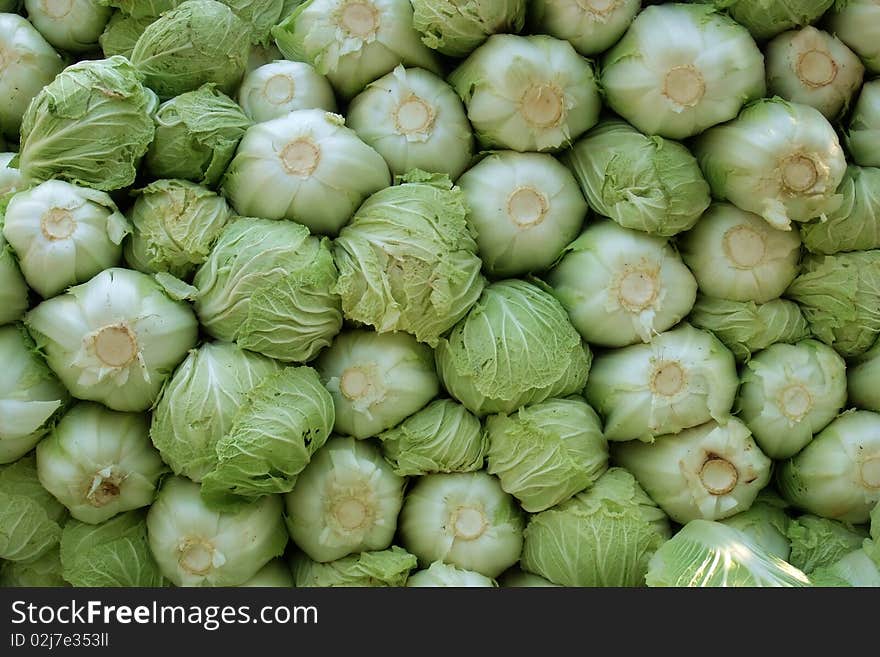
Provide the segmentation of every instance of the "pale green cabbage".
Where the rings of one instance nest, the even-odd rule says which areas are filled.
[[[207,188],[185,180],[157,180],[140,190],[129,214],[132,225],[132,234],[125,246],[126,262],[134,268],[145,273],[167,272],[181,279],[189,279],[198,266],[206,260],[226,223],[232,218],[232,212],[225,200]]]
[[[99,38],[100,45],[105,57],[120,55],[130,59],[136,43],[147,27],[155,21],[156,17],[151,15],[135,17],[117,10],[112,15]]]
[[[542,577],[534,574],[525,572],[515,566],[506,571],[499,577],[498,582],[501,587],[510,588],[545,587],[556,587],[559,586]]]
[[[321,349],[329,345],[343,324],[339,297],[330,290],[336,281],[337,273],[327,240],[311,236],[307,228],[294,222],[247,218],[239,218],[225,227],[208,258],[196,272],[193,282],[198,291],[194,307],[204,331],[220,340],[233,341],[242,347],[283,361],[304,362],[311,360]]]
[[[317,109],[305,109],[292,112],[280,118],[256,124],[248,129],[226,173],[223,183],[223,191],[239,214],[270,219],[291,219],[303,224],[316,233],[335,235],[350,219],[354,212],[367,196],[388,186],[391,181],[389,169],[380,154],[360,140],[354,131],[346,127],[343,117]]]
[[[567,310],[572,323],[588,343],[606,347],[621,347],[650,340],[656,335],[674,326],[690,312],[696,298],[697,281],[672,246],[663,238],[624,228],[613,222],[606,220],[589,224],[582,234],[566,248],[558,262],[546,278],[555,296]]]
[[[59,55],[38,31],[24,17],[11,13],[1,13],[0,18],[0,52],[2,56],[2,75],[0,75],[0,97],[4,98],[0,106],[0,135],[5,135],[11,138],[17,136],[28,105],[55,77],[64,67],[64,63]]]
[[[550,154],[497,151],[488,154],[460,177],[457,183],[464,193],[469,211],[467,220],[475,229],[480,258],[487,273],[497,277],[518,276],[547,269],[577,235],[587,213],[587,205],[572,174]]]
[[[350,102],[347,115],[348,124],[364,141],[382,155],[395,175],[402,175],[414,169],[447,174],[453,181],[469,167],[473,153],[473,139],[471,129],[461,100],[452,88],[441,78],[431,72],[416,68],[405,69],[401,64],[390,73],[371,83]]]
[[[469,473],[431,474],[420,477],[408,491],[399,519],[400,538],[403,546],[417,557],[423,568],[436,561],[440,561],[493,578],[517,562],[522,549],[525,520],[513,497],[504,492],[498,480],[483,471]]]
[[[611,468],[592,487],[557,506],[532,516],[526,529],[521,564],[523,570],[536,574],[560,586],[591,587],[603,586],[626,587],[644,586],[649,561],[654,553],[671,535],[668,519],[648,496],[629,472],[620,468]]]
[[[763,96],[765,92],[763,56],[747,30],[728,17],[707,6],[698,4],[665,4],[646,7],[634,20],[624,36],[603,57],[601,82],[608,106],[644,133],[676,139],[682,139],[698,134],[710,127],[734,118],[744,103]]]
[[[391,71],[398,65],[421,68],[440,74],[440,67],[434,53],[421,43],[419,34],[413,26],[413,8],[408,0],[308,0],[295,9],[286,19],[271,30],[277,45],[287,59],[308,62],[329,79],[340,96],[348,100],[362,90],[367,84]]]
[[[880,249],[825,256],[807,256],[802,262],[802,271],[786,292],[786,296],[799,304],[814,336],[832,347],[846,358],[860,355],[871,347],[880,331]]]
[[[755,501],[750,508],[720,521],[721,523],[739,530],[744,533],[754,542],[769,553],[785,561],[790,561],[792,547],[788,534],[793,522],[786,512],[787,503],[769,488],[765,488],[758,495]],[[792,565],[801,568],[799,564],[792,561]]]
[[[2,212],[0,212],[0,325],[20,320],[29,306],[29,290],[12,250],[3,236],[3,223]]]
[[[563,162],[572,170],[592,208],[602,215],[610,218],[622,226],[660,236],[671,236],[691,228],[710,204],[709,188],[693,155],[680,143],[658,137],[647,137],[625,122],[617,119],[605,119],[580,139],[563,156]]]
[[[15,250],[22,273],[29,286],[45,298],[57,295],[72,285],[85,282],[105,269],[116,266],[122,258],[122,241],[130,231],[129,223],[117,208],[111,197],[103,192],[57,180],[50,180],[12,196],[6,209],[2,230],[5,237]]]
[[[265,496],[233,512],[220,512],[209,509],[200,497],[199,485],[179,477],[172,477],[165,480],[155,502],[149,509],[146,522],[150,549],[163,576],[177,586],[237,586],[251,579],[267,562],[283,553],[288,540],[282,517],[282,502],[278,495]]]
[[[391,545],[397,525],[397,519],[403,503],[404,478],[395,474],[374,442],[358,440],[348,437],[334,437],[316,454],[300,476],[295,487],[285,496],[287,528],[294,543],[313,560],[321,562],[333,561],[351,554],[373,550],[384,550]]]
[[[67,404],[69,395],[49,368],[24,328],[17,324],[0,327],[0,361],[3,365],[0,377],[0,464],[13,462],[29,452],[44,436],[50,429],[53,422]]]
[[[811,441],[814,435],[832,421],[847,402],[846,363],[831,347],[814,340],[804,340],[793,345],[775,344],[755,355],[743,369],[739,394],[737,400],[738,417],[748,426],[761,449],[774,460],[792,457]]]
[[[763,303],[779,297],[797,276],[801,242],[799,232],[778,230],[758,216],[727,203],[715,203],[705,213],[697,225],[677,240],[683,260],[692,271],[702,293],[709,296],[737,301]]]
[[[251,27],[226,6],[214,0],[189,0],[164,14],[146,28],[139,38],[130,56],[131,63],[144,78],[146,84],[164,100],[198,88],[205,83],[215,83],[222,92],[231,93],[239,84],[244,74],[250,47]]]
[[[238,89],[237,97],[242,110],[253,122],[258,123],[282,117],[292,111],[303,109],[323,109],[329,112],[335,112],[337,107],[332,88],[327,79],[307,63],[282,60],[270,61],[248,72]]]
[[[792,28],[806,26],[816,21],[834,4],[834,0],[701,0],[711,3],[720,9],[724,9],[739,23],[745,26],[757,40],[768,39],[784,31]]]
[[[523,509],[531,513],[542,511],[563,501],[592,485],[608,469],[608,444],[602,432],[601,420],[592,408],[578,396],[562,399],[551,399],[522,408],[510,415],[500,414],[487,417],[485,427],[488,442],[487,461],[487,472],[498,477],[504,490],[517,498]]]
[[[880,339],[868,351],[850,360],[847,371],[848,387],[848,396],[851,404],[862,409],[880,412],[880,387],[877,383],[880,379]]]
[[[406,587],[495,587],[499,585],[492,579],[474,571],[462,569],[436,560],[425,569],[417,571],[407,578]]]
[[[757,446],[745,424],[732,416],[720,422],[713,421],[673,434],[657,436],[653,444],[633,441],[614,446],[613,462],[628,469],[657,504],[675,521],[684,524],[695,519],[717,520],[729,517],[749,508],[770,479],[772,462]]]
[[[335,431],[358,438],[368,438],[394,426],[428,404],[439,393],[439,383],[433,361],[431,349],[406,333],[392,333],[380,334],[365,330],[349,330],[339,335],[330,347],[319,356],[316,367],[324,384],[333,396],[336,412]]]
[[[804,514],[791,521],[787,530],[787,536],[791,543],[790,563],[809,575],[816,569],[832,565],[849,553],[860,548],[868,533],[861,528],[813,515]]]
[[[143,414],[116,412],[91,402],[80,402],[62,417],[48,436],[37,445],[36,451],[38,476],[42,485],[69,510],[73,518],[89,524],[98,524],[122,512],[148,506],[153,502],[160,477],[168,470],[149,438],[149,419]]]
[[[523,28],[527,7],[527,0],[468,0],[464,2],[460,0],[412,0],[413,10],[413,26],[422,34],[422,40],[428,47],[453,57],[465,57],[486,40],[490,35],[498,33],[517,33]]]
[[[289,492],[314,455],[327,441],[334,424],[333,400],[321,383],[315,370],[306,366],[285,368],[273,375],[265,378],[249,391],[233,417],[230,428],[217,442],[215,447],[217,459],[214,469],[202,478],[202,497],[212,506],[234,508],[242,503],[268,494]]]
[[[492,284],[485,288],[480,299],[470,311],[436,347],[437,370],[448,392],[474,414],[481,416],[491,413],[510,412],[526,404],[582,392],[592,362],[592,353],[570,322],[564,308],[551,294],[528,282],[513,279]]]
[[[115,56],[105,60],[84,60],[68,67],[43,88],[28,107],[22,122],[19,167],[25,178],[39,180],[55,178],[105,191],[120,189],[131,185],[135,180],[138,165],[154,136],[153,114],[157,105],[156,96],[142,85],[140,75],[126,58]]]
[[[24,7],[27,11],[28,19],[49,42],[58,49],[73,53],[85,53],[97,50],[99,38],[110,17],[112,10],[93,0],[24,0]]]
[[[734,358],[728,349],[710,333],[683,323],[677,327],[657,336],[648,344],[640,344],[604,352],[595,358],[584,392],[586,399],[604,418],[604,432],[608,441],[652,440],[654,436],[672,433],[702,424],[712,419],[721,420],[730,412],[739,383]]]
[[[690,323],[699,328],[711,331],[734,355],[738,362],[747,362],[753,354],[778,342],[791,343],[810,337],[809,327],[798,305],[786,299],[775,299],[763,304],[757,304],[753,301],[739,302],[698,295],[696,302],[688,318]]]
[[[865,83],[862,88],[849,120],[847,128],[844,132],[844,139],[852,160],[856,164],[866,167],[875,167],[880,166],[880,80],[872,80]]]
[[[156,125],[155,138],[146,154],[145,165],[154,178],[180,178],[197,182],[213,187],[217,185],[235,153],[236,147],[252,122],[234,101],[209,83],[193,91],[183,93],[160,105],[154,116]]]
[[[812,107],[774,98],[759,100],[745,107],[736,119],[707,131],[693,144],[694,152],[715,197],[721,200],[728,200],[742,209],[760,215],[775,228],[788,230],[792,221],[800,222],[828,215],[840,206],[842,199],[837,191],[846,170],[845,158],[836,133],[828,120]]]
[[[284,560],[280,558],[276,558],[269,562],[249,580],[238,586],[243,587],[278,587],[289,588],[294,586],[294,580],[291,572]]]
[[[385,458],[390,462],[396,474],[403,476],[420,475],[436,472],[468,472],[482,469],[487,448],[486,441],[479,420],[460,404],[448,399],[440,399],[432,402],[423,409],[415,413],[393,428],[378,435]]]
[[[147,529],[144,512],[131,511],[117,516],[97,525],[71,520],[66,524],[62,533],[60,555],[64,579],[78,587],[162,587],[167,585],[151,552],[147,536]]]
[[[705,520],[692,520],[659,549],[651,560],[646,579],[648,586],[655,587],[799,587],[810,586],[810,581],[803,572],[764,549],[739,530],[719,523]]]
[[[880,248],[880,169],[872,167],[861,167],[849,165],[838,192],[843,198],[840,207],[827,215],[826,220],[801,224],[800,230],[804,245],[811,253],[830,254],[846,251],[868,250]]]
[[[827,15],[827,23],[829,31],[851,48],[862,60],[868,71],[875,74],[880,72],[880,6],[873,0],[840,0],[836,2],[829,0],[807,0],[813,2],[821,2],[823,9],[831,8]]]
[[[445,175],[424,173],[416,170],[402,179],[401,183],[370,196],[356,212],[351,222],[341,230],[334,242],[334,257],[340,277],[332,290],[341,296],[343,313],[348,320],[371,326],[379,333],[403,331],[432,346],[458,322],[478,300],[484,285],[474,232],[467,222],[468,210],[464,195]]]
[[[410,572],[417,564],[416,557],[396,546],[380,551],[366,551],[326,563],[315,562],[302,553],[295,553],[291,560],[291,568],[296,587],[404,587]]]
[[[253,352],[244,350],[233,344],[218,342],[206,342],[197,349],[190,351],[163,389],[152,416],[150,438],[174,472],[198,482],[218,465],[217,443],[229,433],[249,395],[264,381],[271,380],[283,367],[277,362]]]
[[[10,465],[0,466],[0,559],[11,561],[33,561],[58,545],[67,513],[63,505],[41,486],[37,476],[35,459],[31,454]]]
[[[830,119],[837,118],[848,108],[852,99],[861,87],[864,67],[858,57],[838,39],[823,31],[808,26],[799,30],[786,32],[775,37],[766,46],[768,94],[779,96],[787,100],[812,106]]]
[[[62,576],[62,568],[59,549],[57,545],[36,559],[25,561],[0,561],[0,587],[66,587],[70,585]]]
[[[98,401],[115,411],[144,411],[152,406],[165,380],[197,340],[198,323],[191,309],[186,303],[171,297],[166,289],[151,276],[126,269],[113,268],[105,270],[87,282],[71,288],[64,294],[44,301],[26,315],[25,324],[53,371],[72,394],[80,399]]]
[[[582,54],[586,56],[594,55],[605,51],[617,42],[627,29],[641,9],[641,0],[533,0],[529,6],[528,23],[534,32],[548,34],[561,39],[566,39]]]
[[[590,62],[579,55],[568,42],[544,35],[524,36],[497,34],[492,36],[449,75],[448,80],[464,101],[478,141],[485,148],[502,148],[525,152],[555,150],[567,147],[583,133],[597,123],[601,106],[599,90]]]
[[[777,486],[782,494],[791,504],[812,514],[849,523],[862,523],[868,521],[870,512],[880,500],[880,414],[867,411],[850,411],[837,417],[794,457],[781,463],[776,471]]]

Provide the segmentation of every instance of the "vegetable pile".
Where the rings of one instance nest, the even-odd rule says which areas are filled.
[[[645,5],[628,0],[0,0],[0,242],[0,586],[880,586],[880,78],[880,3],[870,0],[713,0]]]

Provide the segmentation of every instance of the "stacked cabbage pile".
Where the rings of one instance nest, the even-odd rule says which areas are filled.
[[[880,4],[862,0],[735,0],[642,6],[638,0],[25,0],[0,4],[0,230],[0,583],[4,585],[149,586],[877,586],[880,576],[880,79]]]

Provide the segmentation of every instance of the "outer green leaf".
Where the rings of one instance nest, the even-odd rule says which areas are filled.
[[[861,547],[867,535],[864,529],[814,515],[805,514],[791,521],[786,532],[791,544],[791,553],[790,562],[808,575],[817,569],[834,564],[848,553]]]
[[[856,251],[880,248],[880,168],[855,166],[850,165],[837,192],[843,196],[841,207],[827,214],[826,220],[802,224],[800,228],[804,244],[810,252],[824,254],[830,254],[846,251]]]
[[[527,5],[526,0],[467,0],[463,3],[459,0],[412,0],[414,12],[413,25],[422,35],[422,40],[428,47],[453,57],[465,57],[492,34],[499,33],[515,33],[520,31],[524,25]]]
[[[34,457],[30,455],[0,469],[0,558],[11,561],[31,561],[41,556],[57,545],[61,537],[61,526],[66,516],[66,509],[39,484]]]
[[[363,552],[326,563],[319,563],[311,560],[304,553],[296,553],[290,561],[296,587],[401,587],[406,583],[409,573],[417,564],[417,558],[396,545],[387,550]]]

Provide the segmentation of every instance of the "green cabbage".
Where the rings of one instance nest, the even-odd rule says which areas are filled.
[[[156,20],[156,16],[151,15],[135,17],[117,10],[113,14],[99,38],[100,45],[105,57],[120,55],[129,59],[138,40],[148,26]]]
[[[769,489],[765,488],[758,495],[751,507],[719,522],[739,530],[748,536],[755,543],[769,553],[785,561],[790,561],[792,546],[788,535],[793,522],[786,512],[787,503],[780,497]],[[792,565],[802,569],[801,565],[791,560]]]
[[[99,38],[110,17],[112,10],[93,0],[24,0],[24,4],[29,20],[46,39],[58,49],[72,53],[87,53],[97,49]]]
[[[237,97],[242,110],[255,124],[284,116],[290,112],[302,109],[323,109],[329,112],[335,112],[337,107],[332,88],[326,78],[318,73],[312,66],[306,63],[282,60],[268,62],[255,68],[246,74],[239,88]]]
[[[28,288],[12,250],[3,236],[3,219],[0,215],[0,326],[20,319],[29,307]]]
[[[435,560],[427,569],[417,571],[407,578],[406,587],[496,587],[497,583],[492,579],[474,571],[462,569]]]
[[[880,412],[880,388],[877,384],[880,379],[880,340],[878,340],[873,347],[863,354],[851,359],[847,368],[848,390],[848,396],[851,404],[862,409]]]
[[[880,166],[880,80],[870,80],[863,85],[843,136],[853,162],[864,167],[875,167]]]
[[[597,54],[606,50],[619,40],[641,9],[641,0],[532,0],[529,6],[528,21],[533,32],[548,34],[558,38],[568,40],[581,54],[588,56]]]
[[[380,551],[366,551],[326,563],[315,562],[302,553],[295,554],[291,560],[291,568],[296,588],[311,587],[402,587],[406,583],[409,573],[417,564],[416,557],[396,546]]]
[[[862,60],[868,71],[875,74],[880,73],[880,8],[874,0],[842,0],[835,2],[831,0],[800,0],[822,4],[822,11],[831,7],[827,15],[827,23],[829,31],[851,48]],[[820,15],[816,12],[815,17]]]
[[[0,561],[0,587],[66,587],[70,585],[62,576],[62,568],[59,549],[57,546],[39,557],[28,561]]]
[[[768,39],[786,30],[811,24],[819,19],[834,4],[834,0],[701,0],[711,3],[720,9],[724,9],[739,23],[745,26],[756,39]]]
[[[818,568],[831,566],[849,553],[860,548],[867,535],[863,529],[832,520],[813,515],[805,514],[791,521],[786,533],[791,543],[791,553],[790,562],[808,575]]]
[[[413,10],[413,25],[422,35],[422,40],[428,47],[453,57],[465,57],[491,35],[497,33],[517,33],[523,28],[526,14],[526,0],[469,0],[465,2],[458,0],[412,0]]]

